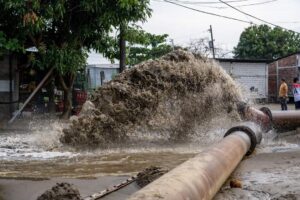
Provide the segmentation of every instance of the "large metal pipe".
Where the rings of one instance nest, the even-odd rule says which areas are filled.
[[[261,126],[262,130],[264,131],[268,131],[272,129],[273,128],[279,131],[295,130],[298,127],[300,127],[300,111],[271,111],[269,108],[265,107],[258,109],[255,108],[242,103],[238,105],[238,109],[240,114],[244,120],[254,122]]]
[[[285,131],[290,130],[294,130],[299,127],[300,127],[300,111],[296,111],[292,110],[294,111],[272,111],[272,120],[273,126],[276,130],[280,131],[285,130]]]
[[[245,126],[238,126],[231,129],[225,134],[226,137],[219,143],[207,149],[200,153],[195,157],[185,162],[145,187],[130,197],[129,200],[154,200],[158,199],[171,200],[200,200],[212,199],[235,168],[246,154],[250,154],[254,149],[257,143],[259,143],[261,139],[261,132],[257,131],[258,129],[252,123]]]
[[[272,122],[271,111],[267,108],[257,109],[253,107],[251,107],[244,103],[240,103],[239,105],[238,103],[238,110],[243,120],[247,121],[251,121],[261,126],[262,130],[266,132],[272,129]]]

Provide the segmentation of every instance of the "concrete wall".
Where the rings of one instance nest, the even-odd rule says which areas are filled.
[[[3,56],[5,57],[0,58],[0,120],[2,120],[11,116],[12,112],[13,112],[17,109],[18,103],[10,103],[10,90],[9,61],[9,57],[7,56]],[[12,101],[18,101],[19,95],[19,77],[17,71],[17,63],[16,59],[12,58],[12,89],[13,93],[12,97]]]
[[[226,70],[228,74],[230,74],[233,79],[239,83],[248,96],[249,98],[262,99],[267,98],[268,90],[267,80],[268,72],[267,64],[265,63],[240,62],[228,62],[220,61],[219,64]]]
[[[299,54],[295,54],[281,59],[279,59],[273,62],[268,65],[269,73],[268,83],[269,87],[269,96],[270,100],[275,101],[277,100],[281,77],[285,79],[289,87],[289,96],[292,96],[291,88],[292,88],[293,79],[300,76],[299,69]]]

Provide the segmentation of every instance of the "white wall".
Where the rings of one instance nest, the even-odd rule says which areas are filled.
[[[257,63],[235,62],[228,62],[220,61],[219,63],[231,76],[235,80],[240,83],[242,87],[249,95],[249,97],[256,98],[267,98],[268,90],[267,86],[268,88],[267,75],[268,77],[267,64],[265,63]],[[250,88],[255,88],[251,92]]]

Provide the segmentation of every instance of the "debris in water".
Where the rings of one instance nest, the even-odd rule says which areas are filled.
[[[181,50],[177,50],[159,59],[147,61],[121,73],[113,80],[99,88],[93,93],[90,100],[93,104],[88,111],[86,110],[79,116],[78,120],[73,120],[69,128],[64,130],[64,133],[60,140],[64,143],[74,145],[91,145],[106,144],[112,142],[121,142],[129,136],[139,130],[164,134],[169,138],[177,140],[184,139],[188,136],[194,134],[197,126],[205,123],[217,116],[223,113],[228,113],[229,117],[237,117],[236,102],[241,101],[241,97],[239,88],[229,75],[220,67],[213,63],[196,58],[193,54]]]
[[[230,182],[230,187],[233,188],[242,188],[242,182],[241,181],[236,179],[232,179]]]
[[[57,183],[55,186],[45,192],[40,196],[36,199],[39,200],[81,200],[81,197],[79,191],[72,185],[68,183]]]
[[[147,168],[141,172],[137,174],[137,178],[136,183],[141,187],[143,187],[147,185],[163,175],[169,171],[165,169],[163,169],[160,167],[150,166],[152,167]]]

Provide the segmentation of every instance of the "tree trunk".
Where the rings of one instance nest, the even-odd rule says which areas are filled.
[[[76,75],[75,73],[70,73],[66,75],[65,78],[61,75],[59,75],[60,81],[61,84],[64,91],[64,108],[63,112],[61,116],[62,119],[67,119],[71,116],[72,108],[72,94],[73,86]],[[65,80],[69,81],[68,82],[68,85],[67,85]]]
[[[55,91],[54,93],[55,87],[55,79],[53,75],[52,75],[50,79],[51,79],[48,87],[49,93],[49,104],[48,106],[50,115],[51,114],[55,114],[56,110],[55,103]]]
[[[120,53],[120,67],[119,65],[120,69],[119,68],[120,72],[120,73],[125,70],[126,64],[126,49],[125,32],[125,27],[124,25],[120,25],[120,39],[119,43]]]
[[[71,116],[72,112],[72,88],[68,88],[68,90],[64,90],[64,108],[63,112],[61,116],[62,119],[67,119]]]

